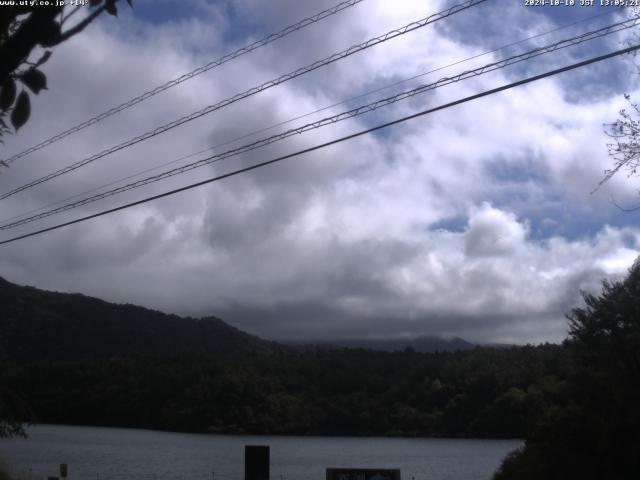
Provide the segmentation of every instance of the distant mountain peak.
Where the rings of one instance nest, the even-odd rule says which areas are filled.
[[[423,335],[412,338],[404,338],[356,339],[358,338],[313,341],[313,340],[293,342],[287,343],[303,346],[324,346],[342,348],[356,348],[385,351],[393,351],[404,350],[408,348],[423,353],[432,353],[438,351],[458,351],[474,349],[477,345],[458,337],[446,338],[435,335]]]

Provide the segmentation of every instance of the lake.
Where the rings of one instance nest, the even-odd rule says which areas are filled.
[[[35,425],[28,429],[29,439],[0,440],[0,458],[11,467],[18,480],[40,480],[49,476],[57,476],[59,463],[68,463],[70,480],[242,480],[244,476],[244,445],[271,445],[271,480],[324,480],[326,467],[355,467],[400,468],[403,480],[476,480],[489,479],[507,453],[522,445],[522,441],[502,440],[476,440],[420,439],[365,437],[311,437],[187,434],[130,429],[49,425]]]

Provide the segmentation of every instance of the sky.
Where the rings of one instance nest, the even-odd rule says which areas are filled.
[[[633,56],[626,55],[449,108],[274,164],[151,202],[0,247],[0,276],[12,282],[60,292],[76,292],[119,303],[131,303],[166,312],[199,317],[212,315],[253,334],[276,340],[313,340],[339,338],[409,338],[421,335],[459,336],[470,341],[520,343],[559,342],[567,336],[566,314],[582,303],[581,291],[599,292],[602,280],[622,279],[640,252],[638,214],[620,210],[640,204],[638,179],[623,172],[599,187],[604,171],[612,166],[604,124],[617,120],[619,110],[628,106],[623,94],[640,99],[640,87]],[[133,180],[228,150],[322,118],[622,20],[630,13],[619,7],[527,6],[520,0],[488,0],[466,10],[269,89],[0,201],[0,222],[90,191],[94,193],[132,181],[121,179],[157,168]],[[100,113],[335,4],[337,0],[226,0],[204,1],[134,0],[132,9],[119,1],[119,17],[104,16],[58,48],[43,67],[49,87],[32,100],[32,118],[17,134],[6,137],[0,155],[4,159]],[[12,163],[0,176],[0,188],[4,193],[94,154],[355,45],[455,5],[456,1],[364,0],[354,6],[169,89],[148,100]],[[0,232],[0,241],[301,150],[530,76],[624,47],[634,36],[627,30],[424,93],[359,117],[318,129],[42,220]]]

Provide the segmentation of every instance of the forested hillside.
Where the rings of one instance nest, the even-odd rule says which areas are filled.
[[[0,303],[2,310],[0,317],[0,358],[18,361],[93,359],[135,354],[164,356],[185,353],[239,353],[257,351],[268,351],[282,347],[243,332],[214,317],[201,319],[183,318],[132,305],[119,305],[78,294],[68,294],[45,291],[31,287],[19,286],[0,278]]]

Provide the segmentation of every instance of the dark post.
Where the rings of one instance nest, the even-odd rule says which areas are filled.
[[[326,480],[401,480],[401,474],[400,469],[352,468],[326,468]]]
[[[270,446],[245,445],[245,480],[270,480]]]

